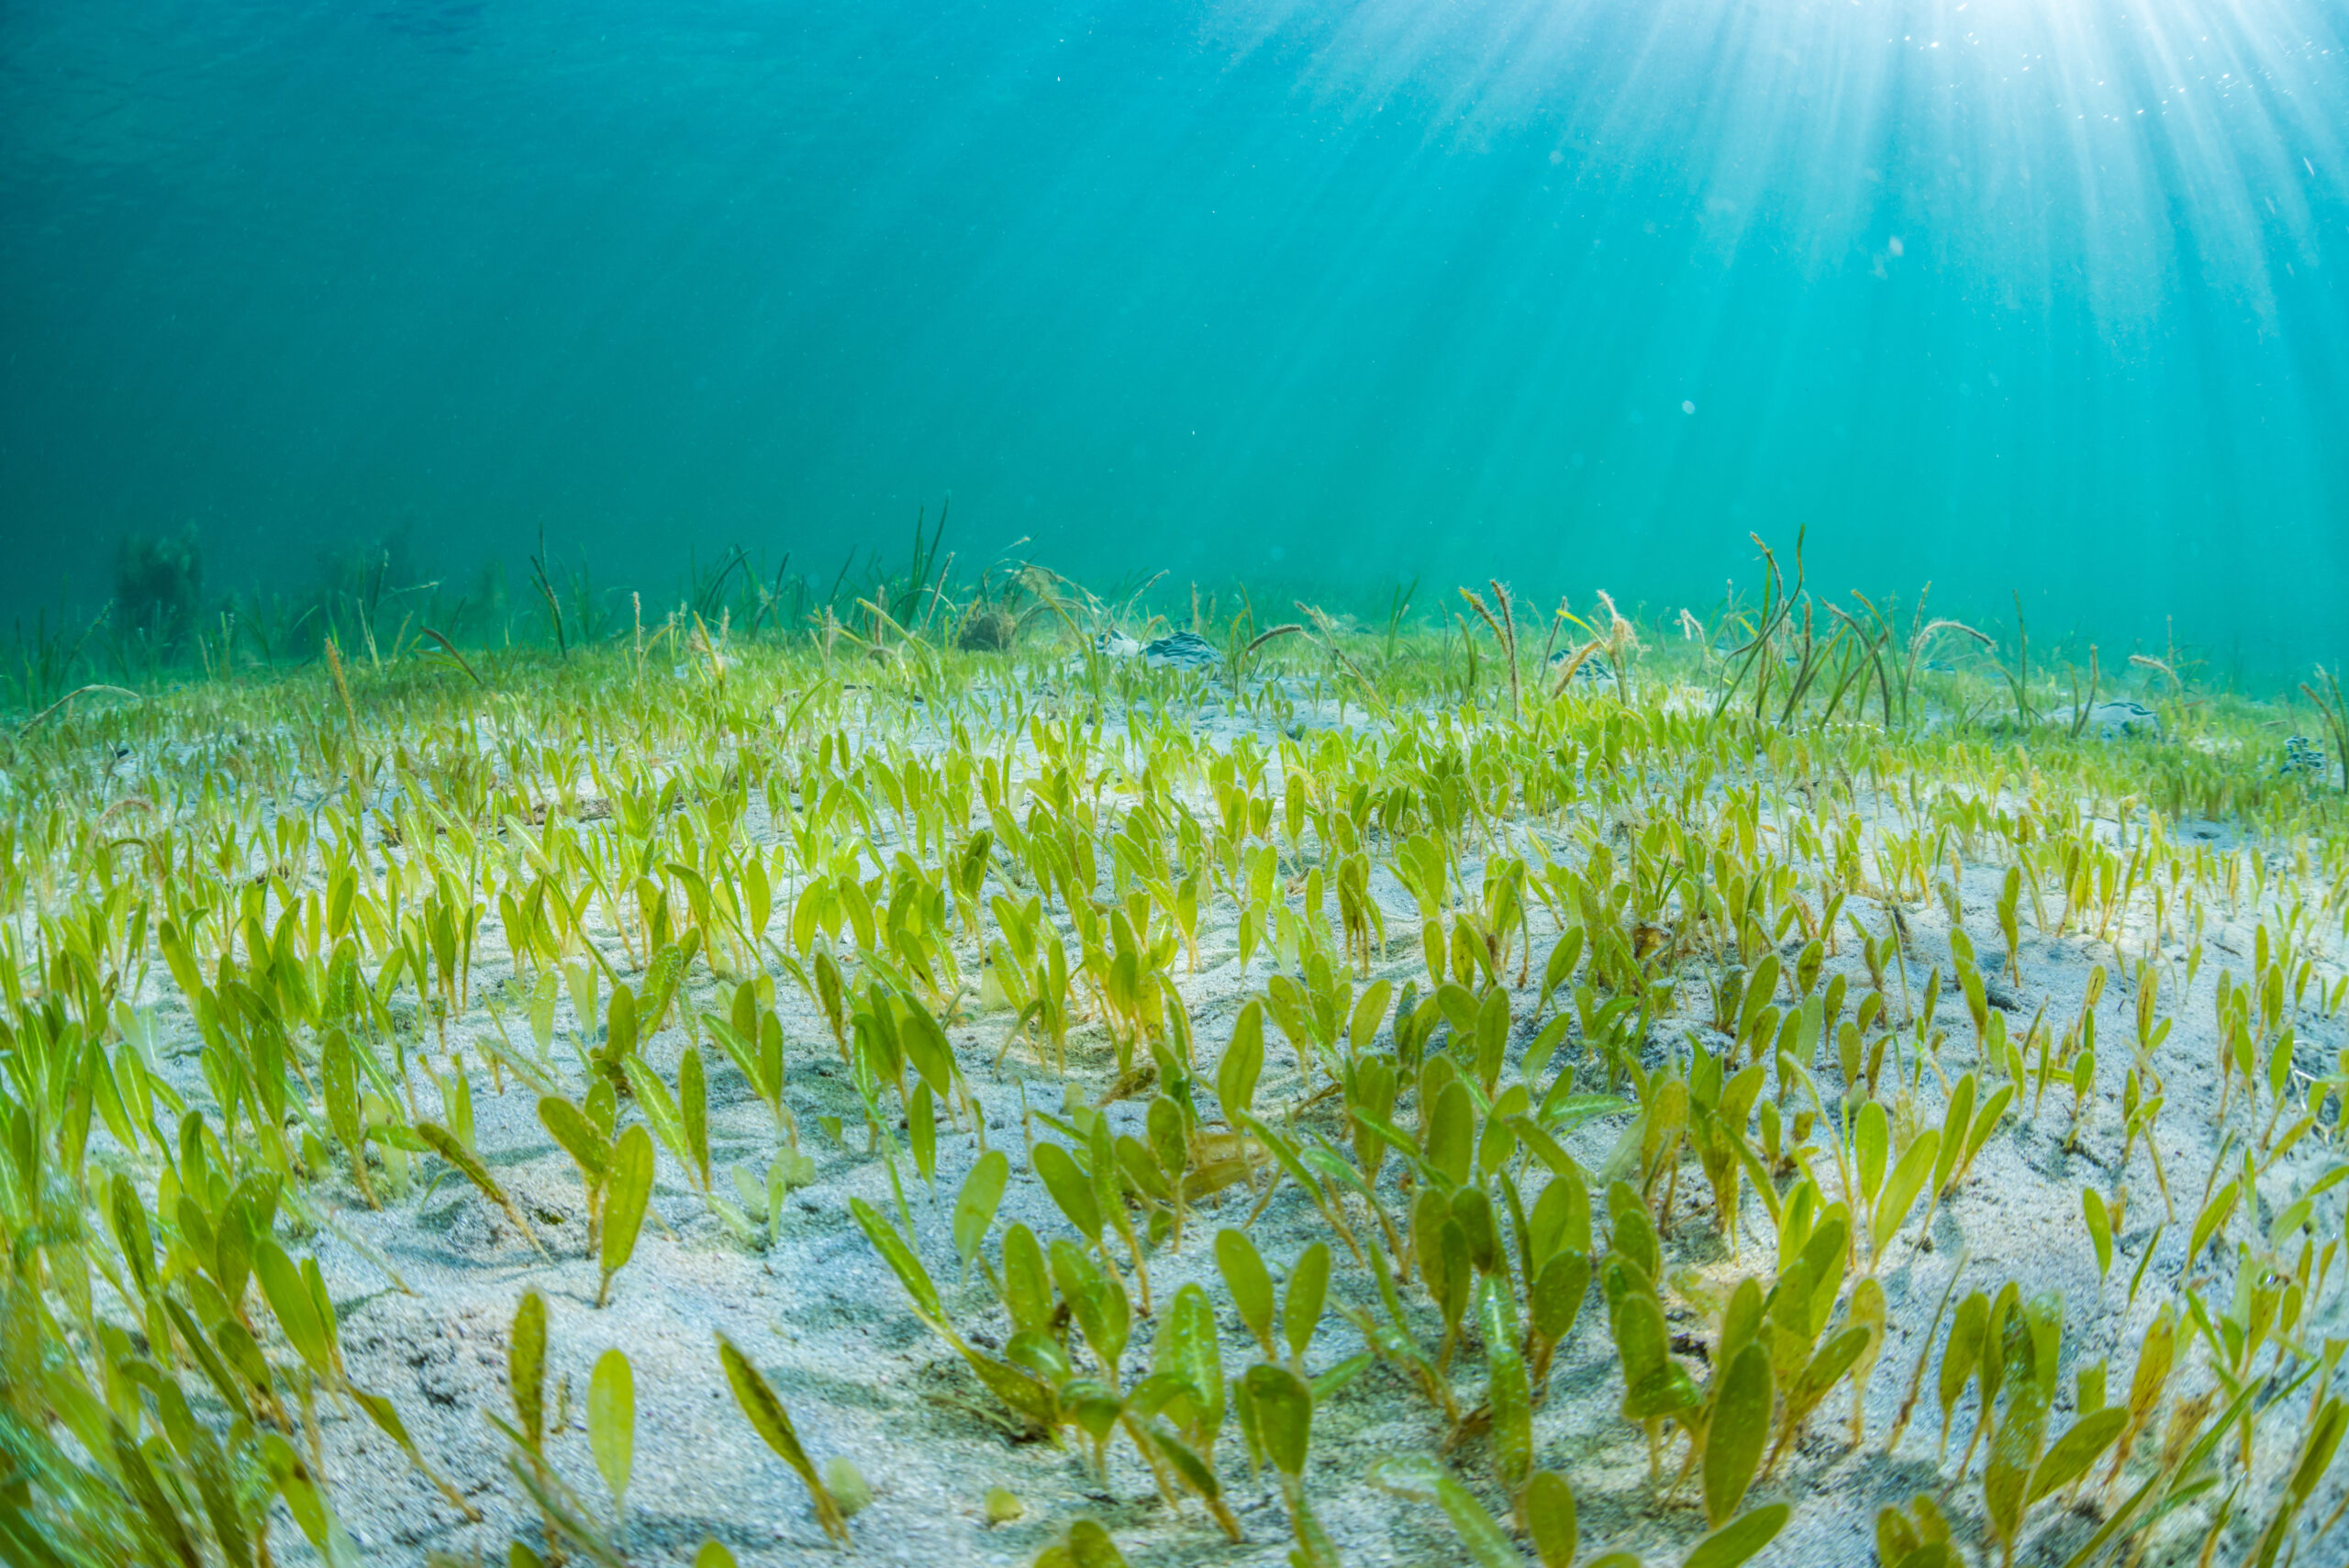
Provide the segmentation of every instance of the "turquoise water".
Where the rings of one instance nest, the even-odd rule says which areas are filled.
[[[14,556],[0,614],[104,598],[123,535],[199,530],[208,590],[299,585],[326,554],[399,539],[407,570],[462,584],[546,542],[608,581],[663,586],[731,542],[826,580],[852,547],[901,548],[918,507],[953,496],[948,547],[979,562],[1011,543],[1080,577],[1296,581],[1327,593],[1501,574],[1540,598],[1604,587],[1663,611],[1752,573],[1751,530],[1787,549],[1804,527],[1819,586],[1934,592],[1949,611],[2009,621],[2015,590],[2039,629],[2160,649],[2168,620],[2221,671],[2277,672],[2349,650],[2348,20],[2316,0],[1978,0],[1953,6],[1862,0],[1369,0],[1357,4],[550,4],[543,0],[215,4],[13,0],[0,11],[0,516]]]

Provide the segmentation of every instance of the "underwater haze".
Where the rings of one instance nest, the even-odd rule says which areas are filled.
[[[2032,623],[2161,650],[2171,625],[2222,674],[2279,678],[2349,646],[2348,18],[2322,0],[1382,0],[1238,4],[451,0],[13,0],[0,10],[0,520],[11,554],[0,614],[104,600],[125,538],[197,532],[208,589],[298,586],[328,557],[394,538],[417,569],[464,583],[539,548],[653,588],[734,543],[826,580],[852,549],[900,552],[918,509],[953,497],[946,546],[975,563],[1011,543],[1074,577],[1310,583],[1335,590],[1504,576],[1535,595],[1605,588],[1664,613],[1751,575],[1756,533],[1786,553],[1800,530],[1819,585],[1912,595],[1926,579],[1949,612]]]

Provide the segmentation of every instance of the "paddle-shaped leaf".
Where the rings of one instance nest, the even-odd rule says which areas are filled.
[[[1041,1246],[1030,1228],[1016,1222],[1006,1230],[1002,1244],[1002,1286],[1005,1305],[1015,1330],[1046,1330],[1055,1312],[1051,1279]]]
[[[546,1351],[546,1303],[537,1291],[529,1291],[520,1300],[512,1324],[508,1356],[509,1384],[520,1434],[533,1453],[541,1451],[544,1434],[544,1384]]]
[[[1225,1397],[1219,1340],[1212,1303],[1204,1286],[1193,1282],[1179,1288],[1162,1323],[1155,1348],[1153,1374],[1173,1377],[1184,1391],[1164,1407],[1166,1415],[1200,1449],[1210,1445],[1223,1420]]]
[[[898,1277],[919,1317],[937,1332],[945,1332],[946,1316],[938,1291],[918,1257],[899,1231],[862,1198],[850,1199],[851,1214]],[[1013,1239],[1008,1235],[1006,1242],[1008,1259]]]
[[[1282,1311],[1282,1331],[1293,1357],[1301,1359],[1318,1327],[1326,1296],[1331,1263],[1331,1253],[1326,1243],[1316,1241],[1302,1253],[1291,1273]]]
[[[1524,1568],[1523,1560],[1507,1534],[1472,1494],[1431,1459],[1421,1455],[1380,1461],[1372,1470],[1372,1481],[1383,1489],[1419,1501],[1436,1504],[1443,1509],[1475,1568]]]
[[[426,1120],[414,1124],[414,1133],[437,1154],[461,1172],[473,1186],[493,1200],[538,1251],[545,1251],[519,1209],[475,1153],[446,1129]]]
[[[959,1193],[952,1217],[952,1238],[965,1267],[977,1257],[1007,1186],[1009,1174],[1009,1158],[1000,1150],[989,1150],[974,1162]]]
[[[591,1188],[600,1187],[607,1173],[611,1146],[573,1101],[551,1095],[540,1099],[538,1109],[541,1125],[580,1168],[584,1184]]]
[[[1259,1253],[1245,1233],[1228,1227],[1218,1233],[1215,1243],[1218,1265],[1235,1307],[1268,1356],[1275,1353],[1274,1336],[1275,1296],[1271,1279]]]
[[[708,1136],[707,1091],[703,1062],[699,1051],[688,1048],[680,1059],[678,1095],[685,1146],[696,1182],[706,1191],[710,1187],[710,1151]]]
[[[797,1438],[785,1407],[757,1368],[722,1334],[716,1336],[719,1357],[737,1402],[757,1433],[799,1476],[809,1492],[818,1522],[827,1534],[845,1548],[852,1543],[846,1519]]]
[[[327,1325],[301,1273],[273,1240],[264,1237],[256,1241],[252,1257],[253,1271],[271,1309],[295,1351],[317,1374],[330,1376],[333,1371],[332,1344]]]
[[[1684,1561],[1683,1568],[1738,1568],[1768,1544],[1784,1527],[1790,1514],[1789,1505],[1779,1503],[1758,1508],[1742,1516],[1701,1540]]]
[[[1031,1157],[1036,1173],[1071,1224],[1094,1245],[1100,1245],[1104,1218],[1089,1176],[1071,1154],[1058,1144],[1039,1142],[1032,1150]]]
[[[1776,1397],[1770,1353],[1763,1345],[1750,1341],[1736,1352],[1723,1373],[1703,1452],[1704,1505],[1709,1523],[1718,1528],[1734,1517],[1757,1470],[1768,1440]]]
[[[1309,1447],[1313,1399],[1309,1389],[1287,1369],[1262,1362],[1251,1367],[1241,1382],[1252,1408],[1256,1429],[1265,1452],[1276,1470],[1292,1481],[1301,1478]]]
[[[1427,1164],[1451,1185],[1457,1186],[1468,1181],[1475,1155],[1475,1113],[1466,1086],[1456,1079],[1445,1084],[1436,1096],[1421,1133]]]
[[[2125,1407],[2115,1406],[2099,1409],[2075,1421],[2049,1449],[2033,1471],[2024,1501],[2026,1507],[2082,1476],[2126,1427],[2129,1416]]]
[[[1228,1122],[1237,1130],[1240,1116],[1252,1110],[1253,1096],[1264,1062],[1262,1004],[1252,1001],[1243,1007],[1236,1021],[1232,1039],[1218,1066],[1215,1093]]]
[[[1566,1481],[1553,1471],[1536,1471],[1528,1485],[1519,1506],[1522,1520],[1534,1543],[1542,1568],[1571,1568],[1579,1545],[1576,1503]]]
[[[2112,1261],[2113,1242],[2110,1215],[2103,1197],[2091,1186],[2082,1188],[2081,1195],[2084,1218],[2096,1253],[2100,1277],[2109,1274]]]
[[[1506,1492],[1513,1499],[1522,1492],[1534,1472],[1530,1376],[1520,1349],[1509,1290],[1502,1276],[1487,1273],[1480,1278],[1477,1288],[1480,1328],[1486,1345],[1487,1404],[1491,1413],[1492,1437],[1496,1471]]]
[[[651,1136],[640,1123],[625,1129],[615,1143],[610,1166],[601,1236],[601,1279],[596,1304],[600,1307],[607,1298],[611,1279],[631,1258],[652,1185],[655,1160]]]
[[[1933,1169],[1942,1137],[1938,1129],[1928,1129],[1920,1132],[1902,1156],[1888,1177],[1872,1215],[1871,1234],[1874,1252],[1879,1256],[1899,1229]]]
[[[606,1351],[596,1361],[591,1375],[587,1406],[588,1436],[595,1461],[613,1497],[616,1511],[623,1509],[632,1467],[635,1425],[635,1397],[631,1365],[623,1352],[616,1348]]]

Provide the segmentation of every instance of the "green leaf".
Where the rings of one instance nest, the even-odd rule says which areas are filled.
[[[1564,930],[1554,945],[1545,964],[1542,984],[1535,1010],[1546,1006],[1552,995],[1566,982],[1580,959],[1585,935],[1582,926],[1573,926]]]
[[[1562,1342],[1572,1330],[1588,1290],[1591,1274],[1590,1260],[1584,1252],[1563,1250],[1547,1260],[1537,1275],[1529,1298],[1529,1314],[1534,1332],[1553,1346]]]
[[[1048,1329],[1055,1311],[1051,1283],[1041,1247],[1032,1231],[1023,1224],[1014,1223],[1005,1232],[1002,1243],[1002,1288],[1004,1302],[1015,1330]]]
[[[1670,1359],[1668,1331],[1655,1296],[1634,1285],[1618,1288],[1625,1272],[1619,1262],[1609,1263],[1610,1323],[1627,1389],[1621,1413],[1631,1420],[1672,1414],[1698,1403],[1696,1392],[1685,1371]]]
[[[749,1025],[748,1034],[730,1021],[704,1011],[700,1016],[704,1026],[762,1099],[770,1099],[769,1085],[757,1048],[756,1003],[755,990],[751,991],[751,1006],[746,1010],[738,1006],[742,991],[738,989],[737,1020]],[[745,981],[743,989],[751,988],[751,983]]]
[[[2330,1465],[2349,1426],[2349,1406],[2338,1397],[2328,1400],[2309,1429],[2300,1461],[2288,1485],[2288,1493],[2304,1505]]]
[[[529,1291],[521,1297],[513,1321],[509,1344],[509,1384],[520,1431],[534,1455],[543,1448],[544,1380],[546,1351],[546,1302],[537,1291]]]
[[[1332,1257],[1326,1243],[1316,1241],[1302,1253],[1291,1273],[1283,1309],[1282,1329],[1293,1357],[1301,1358],[1318,1326],[1326,1296]]]
[[[1394,1150],[1408,1158],[1416,1160],[1420,1154],[1419,1146],[1409,1135],[1394,1126],[1390,1121],[1357,1108],[1351,1112],[1353,1120],[1379,1142]]]
[[[1486,992],[1477,1010],[1474,1026],[1475,1066],[1479,1081],[1485,1084],[1488,1093],[1497,1081],[1509,1038],[1511,1022],[1508,994],[1505,986],[1497,985]]]
[[[614,1059],[622,1058],[634,1051],[638,1039],[638,1013],[635,995],[628,986],[617,984],[607,1003],[606,1035],[602,1055]]]
[[[320,1041],[321,1086],[329,1122],[338,1139],[355,1158],[363,1140],[363,1129],[359,1111],[356,1062],[353,1049],[340,1029],[328,1029]]]
[[[1211,1300],[1203,1285],[1192,1282],[1179,1288],[1161,1326],[1153,1361],[1154,1373],[1174,1376],[1186,1391],[1187,1407],[1170,1410],[1170,1417],[1201,1445],[1212,1440],[1224,1417],[1224,1392],[1218,1330]]]
[[[1935,1163],[1932,1190],[1937,1194],[1946,1193],[1961,1160],[1967,1133],[1970,1129],[1977,1089],[1975,1074],[1969,1072],[1962,1077],[1952,1092],[1943,1125],[1941,1148]]]
[[[952,1237],[965,1267],[977,1257],[1006,1189],[1009,1174],[1009,1158],[1000,1150],[989,1150],[974,1162],[960,1191],[952,1215]]]
[[[1661,1247],[1645,1201],[1629,1183],[1619,1180],[1610,1184],[1607,1196],[1612,1231],[1609,1243],[1612,1251],[1636,1266],[1652,1289],[1661,1273]]]
[[[1937,1394],[1946,1426],[1982,1355],[1991,1301],[1987,1294],[1976,1290],[1962,1300],[1954,1315],[1950,1336],[1944,1347],[1937,1375]]]
[[[128,1176],[117,1172],[110,1185],[109,1219],[119,1249],[142,1296],[151,1296],[155,1289],[153,1246],[146,1208]]]
[[[589,1186],[600,1185],[607,1173],[611,1151],[609,1143],[572,1100],[550,1095],[540,1099],[538,1109],[540,1121],[552,1139],[577,1164]]]
[[[1065,1549],[1071,1568],[1128,1568],[1128,1561],[1115,1544],[1106,1529],[1091,1518],[1080,1518],[1070,1525]]]
[[[1520,1077],[1530,1085],[1537,1077],[1564,1041],[1573,1020],[1570,1014],[1561,1013],[1543,1028],[1527,1049],[1520,1062]]]
[[[1107,1384],[1096,1378],[1079,1377],[1063,1382],[1059,1392],[1069,1416],[1077,1427],[1097,1443],[1105,1442],[1125,1411],[1124,1404]]]
[[[253,1250],[253,1270],[271,1309],[294,1349],[317,1374],[332,1375],[332,1349],[326,1326],[306,1284],[296,1267],[273,1239],[262,1237]]]
[[[2101,1276],[2109,1273],[2111,1266],[2113,1244],[2109,1213],[2102,1196],[2092,1187],[2084,1187],[2081,1192],[2084,1218],[2092,1240]]]
[[[1876,1330],[1871,1327],[1856,1326],[1848,1328],[1828,1341],[1803,1368],[1787,1395],[1789,1408],[1813,1409],[1842,1380],[1873,1342]]]
[[[1534,1472],[1530,1376],[1519,1346],[1508,1286],[1504,1276],[1486,1273],[1477,1285],[1480,1328],[1485,1338],[1488,1375],[1487,1393],[1496,1470],[1506,1492],[1513,1498],[1521,1492]]]
[[[1253,1408],[1257,1429],[1266,1453],[1275,1468],[1293,1481],[1301,1477],[1308,1451],[1312,1413],[1312,1396],[1308,1388],[1286,1368],[1261,1362],[1250,1368],[1241,1380],[1243,1392]]]
[[[852,1518],[869,1506],[873,1500],[872,1486],[851,1459],[844,1455],[835,1455],[824,1467],[823,1474],[827,1488],[833,1496],[844,1518]]]
[[[1121,1284],[1114,1274],[1104,1274],[1074,1244],[1064,1240],[1053,1242],[1051,1252],[1053,1277],[1085,1338],[1105,1367],[1114,1373],[1121,1362],[1130,1328],[1130,1308]]]
[[[478,1156],[447,1129],[430,1121],[416,1122],[413,1131],[430,1150],[457,1169],[476,1188],[494,1202],[537,1249],[543,1252],[531,1228],[506,1191],[494,1178]]]
[[[1271,1278],[1255,1246],[1242,1231],[1226,1227],[1218,1233],[1215,1243],[1218,1264],[1236,1309],[1268,1355],[1275,1353],[1274,1329],[1275,1297]]]
[[[1383,1489],[1418,1501],[1438,1504],[1443,1509],[1475,1568],[1524,1568],[1523,1560],[1507,1534],[1472,1494],[1431,1459],[1415,1456],[1383,1460],[1372,1468],[1371,1480]]]
[[[692,1165],[692,1158],[687,1145],[682,1113],[665,1084],[641,1057],[632,1053],[620,1059],[620,1064],[629,1087],[653,1132],[681,1164]]]
[[[967,1347],[961,1352],[983,1385],[1027,1424],[1033,1434],[1057,1442],[1056,1431],[1063,1423],[1063,1411],[1055,1390],[1031,1371],[988,1356]]]
[[[907,1107],[908,1141],[919,1176],[926,1185],[934,1186],[936,1169],[936,1098],[925,1082],[917,1084]]]
[[[1475,1155],[1475,1113],[1466,1086],[1455,1078],[1439,1093],[1428,1113],[1422,1134],[1427,1162],[1442,1178],[1456,1187],[1467,1182]]]
[[[392,1402],[384,1396],[354,1386],[348,1390],[353,1400],[377,1427],[392,1439],[412,1461],[421,1465],[420,1452]]]
[[[732,1178],[747,1216],[760,1224],[766,1223],[775,1205],[771,1202],[769,1187],[749,1166],[736,1165],[732,1171]]]
[[[1790,1514],[1790,1506],[1781,1503],[1757,1508],[1720,1528],[1700,1540],[1685,1560],[1682,1568],[1737,1568],[1767,1545],[1781,1531]]]
[[[679,1069],[679,1099],[685,1151],[699,1185],[706,1191],[710,1187],[710,1155],[707,1125],[707,1091],[702,1060],[698,1051],[688,1047],[681,1058]]]
[[[1101,1242],[1103,1217],[1089,1177],[1067,1151],[1056,1144],[1047,1142],[1035,1145],[1030,1153],[1036,1173],[1070,1223],[1097,1247]]]
[[[1216,1094],[1228,1123],[1236,1129],[1240,1127],[1239,1117],[1252,1110],[1254,1092],[1264,1065],[1263,1008],[1261,1004],[1252,1000],[1243,1007],[1235,1023],[1233,1036],[1217,1069]]]
[[[623,1507],[631,1473],[635,1429],[635,1400],[632,1370],[625,1354],[617,1348],[605,1351],[592,1371],[587,1403],[588,1437],[595,1461],[611,1494],[616,1509]]]
[[[1770,1352],[1760,1343],[1750,1341],[1738,1351],[1725,1371],[1703,1447],[1704,1503],[1709,1524],[1718,1528],[1734,1516],[1755,1473],[1768,1440],[1776,1400]]]
[[[475,1154],[445,1128],[430,1121],[417,1121],[412,1129],[427,1147],[452,1165],[485,1195],[505,1207],[509,1202],[507,1195]]]
[[[203,1560],[180,1515],[165,1495],[150,1464],[147,1455],[117,1419],[112,1426],[113,1458],[128,1492],[139,1503],[156,1536],[160,1538],[170,1557],[190,1568],[198,1568]],[[18,1507],[12,1498],[9,1536],[15,1540],[25,1527],[17,1523]]]
[[[808,1490],[818,1521],[827,1535],[844,1547],[852,1544],[845,1518],[800,1443],[785,1407],[756,1367],[722,1334],[716,1336],[719,1357],[739,1406],[761,1438],[797,1473]]]
[[[1392,992],[1391,982],[1383,979],[1373,982],[1356,1001],[1350,1018],[1347,1039],[1353,1052],[1360,1053],[1369,1049],[1384,1019]]]
[[[1992,1437],[1985,1464],[1982,1489],[1991,1529],[2001,1541],[2011,1543],[2018,1540],[2030,1480],[2039,1460],[2047,1411],[2047,1399],[2035,1377],[2009,1377],[2008,1408]]]
[[[876,1250],[897,1275],[918,1314],[935,1330],[942,1332],[947,1318],[938,1292],[921,1262],[902,1235],[863,1199],[852,1197],[850,1205],[852,1214]]]
[[[1310,1378],[1308,1383],[1318,1406],[1326,1402],[1348,1386],[1363,1373],[1377,1362],[1378,1355],[1373,1351],[1364,1351],[1339,1362]]]
[[[1633,1108],[1625,1099],[1614,1095],[1562,1093],[1572,1088],[1573,1073],[1563,1073],[1539,1109],[1539,1121],[1556,1137],[1566,1136],[1588,1121],[1600,1117],[1622,1113]]]
[[[1554,1472],[1544,1470],[1535,1472],[1520,1504],[1520,1514],[1543,1568],[1571,1568],[1579,1544],[1576,1504],[1567,1482]]]
[[[1858,1193],[1862,1201],[1872,1202],[1880,1191],[1889,1146],[1889,1121],[1882,1103],[1868,1099],[1858,1108],[1854,1129],[1854,1143],[1856,1156]]]
[[[897,1028],[899,1043],[921,1079],[941,1101],[952,1095],[955,1064],[951,1046],[940,1023],[924,1006],[910,997],[899,997],[907,1013]]]
[[[185,1307],[177,1298],[166,1296],[163,1304],[165,1312],[183,1342],[191,1352],[225,1404],[236,1418],[250,1421],[253,1416],[245,1391]]]
[[[1941,1135],[1938,1129],[1927,1129],[1920,1132],[1900,1159],[1888,1179],[1874,1210],[1871,1226],[1873,1251],[1879,1256],[1901,1226],[1932,1172],[1938,1153]]]
[[[640,1123],[623,1131],[614,1146],[600,1237],[602,1279],[597,1298],[599,1307],[606,1298],[612,1277],[630,1260],[653,1184],[655,1159],[651,1136]]]
[[[2024,1501],[2025,1507],[2081,1476],[2117,1438],[2129,1420],[2125,1407],[2107,1407],[2077,1420],[2051,1446],[2033,1472]]]
[[[2214,1195],[2204,1207],[2195,1225],[2187,1258],[2189,1270],[2209,1244],[2221,1232],[2240,1196],[2240,1183],[2230,1183]]]

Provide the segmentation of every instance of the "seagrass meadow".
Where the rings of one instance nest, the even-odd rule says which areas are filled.
[[[2290,702],[2254,703],[2146,654],[2115,669],[1769,576],[1745,603],[1631,620],[1603,595],[1549,608],[1486,582],[1416,612],[1263,620],[1244,597],[1107,600],[1030,566],[957,585],[947,565],[798,618],[737,617],[717,597],[584,637],[554,608],[544,636],[326,633],[316,659],[235,656],[24,704],[1,739],[0,1556],[27,1565],[1034,1563],[1909,1568],[2341,1562],[2348,1307],[2343,707],[2321,672]]]

